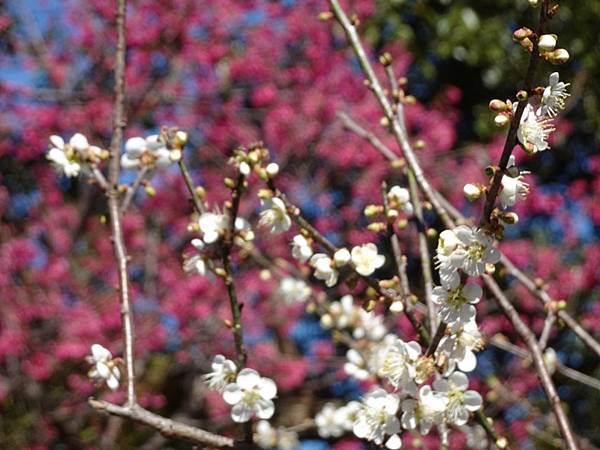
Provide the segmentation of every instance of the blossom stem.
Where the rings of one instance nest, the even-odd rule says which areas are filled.
[[[232,191],[232,201],[229,213],[229,226],[221,247],[221,257],[225,273],[224,280],[229,297],[233,323],[232,328],[236,349],[238,368],[240,370],[246,366],[247,355],[244,344],[243,337],[243,331],[241,319],[241,306],[238,300],[237,294],[233,277],[233,271],[231,257],[235,235],[235,224],[239,211],[240,202],[244,186],[245,177],[241,174],[239,174],[235,185]]]
[[[498,169],[494,174],[492,182],[487,191],[481,221],[482,226],[489,225],[493,210],[495,206],[497,197],[499,193],[502,179],[508,165],[509,159],[515,146],[517,145],[517,132],[524,112],[527,105],[527,101],[519,101],[516,111],[512,118],[499,163],[498,164]],[[532,41],[533,45],[524,82],[524,90],[529,93],[533,86],[535,73],[540,59],[538,52],[538,42],[536,36]],[[537,36],[542,35],[548,15],[547,16],[548,0],[544,0],[541,5]]]
[[[409,190],[411,201],[414,207],[415,216],[417,220],[417,224],[422,276],[424,283],[425,297],[428,313],[430,335],[434,335],[437,324],[435,306],[433,302],[433,281],[430,257],[423,213],[422,205],[418,193],[418,189],[415,177],[412,170],[407,170]]]
[[[166,437],[171,437],[181,439],[204,446],[225,447],[234,447],[234,440],[228,437],[219,435],[179,422],[155,414],[143,408],[136,404],[125,407],[116,405],[108,402],[93,399],[89,399],[89,404],[98,411],[103,411],[114,416],[125,418],[151,427],[157,430]]]
[[[126,212],[135,194],[142,183],[144,179],[148,172],[148,168],[145,166],[140,169],[136,178],[133,184],[127,188],[127,192],[122,202],[120,207],[120,211],[122,214]]]
[[[404,308],[408,310],[411,306],[410,300],[411,295],[409,283],[406,270],[407,268],[406,258],[401,252],[399,237],[394,231],[392,221],[388,219],[389,203],[387,197],[387,184],[384,180],[382,184],[382,196],[385,216],[387,220],[386,224],[387,226],[386,230],[388,238],[391,243],[394,256],[400,281],[400,291],[403,298]]]
[[[117,28],[117,44],[115,68],[114,107],[113,115],[112,137],[110,149],[111,153],[109,169],[109,178],[110,188],[107,192],[113,246],[118,265],[119,289],[124,346],[124,357],[126,369],[126,376],[127,404],[133,407],[136,403],[134,364],[133,350],[134,346],[134,335],[129,294],[127,263],[128,259],[123,236],[122,219],[118,198],[118,184],[120,169],[120,150],[122,145],[123,131],[125,124],[124,106],[125,98],[125,54],[126,50],[125,29],[125,22],[126,0],[118,0],[118,7],[116,20]]]
[[[576,442],[567,417],[563,409],[557,392],[543,359],[543,356],[534,334],[521,319],[513,305],[506,297],[500,288],[489,275],[484,275],[483,279],[486,285],[494,295],[499,305],[529,349],[538,377],[547,396],[557,420],[562,435],[569,449],[574,450],[579,449]]]
[[[203,203],[199,197],[195,189],[194,184],[188,169],[184,161],[182,156],[178,163],[181,172],[186,186],[191,196],[192,203],[199,214],[203,213],[206,209]]]

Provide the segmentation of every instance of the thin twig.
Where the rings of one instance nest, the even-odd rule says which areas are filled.
[[[490,276],[484,274],[483,278],[484,282],[493,294],[506,317],[510,320],[517,332],[528,348],[541,384],[549,400],[557,420],[559,427],[569,449],[574,450],[579,449],[575,440],[567,417],[560,402],[560,399],[544,362],[542,353],[539,347],[535,336],[523,321],[522,321],[512,303],[508,300],[502,291]]]
[[[201,429],[157,415],[143,408],[136,404],[124,407],[116,405],[103,401],[90,399],[89,403],[95,410],[107,412],[112,415],[129,419],[139,423],[147,425],[157,430],[166,437],[183,439],[199,445],[208,445],[218,447],[234,447],[234,440],[228,437],[217,435]]]
[[[144,180],[144,179],[148,172],[148,167],[145,166],[140,169],[134,182],[131,186],[128,187],[126,194],[121,204],[120,210],[122,214],[126,212],[138,189]]]
[[[198,213],[203,213],[206,209],[203,203],[199,197],[194,186],[192,178],[182,156],[178,163],[180,169],[185,183],[188,190],[191,196],[193,204]]]
[[[547,314],[541,334],[538,343],[539,346],[542,351],[546,348],[552,329],[556,320],[556,314],[550,310]]]
[[[425,297],[428,313],[428,317],[430,334],[433,336],[437,327],[436,312],[435,306],[433,300],[433,281],[430,256],[429,251],[422,206],[419,198],[416,180],[412,170],[408,170],[408,181],[410,196],[414,209],[415,216],[417,220],[417,226],[421,267],[422,275],[424,283]]]
[[[118,265],[119,289],[124,346],[124,355],[126,370],[127,405],[132,406],[136,404],[133,348],[134,344],[134,333],[129,294],[127,263],[128,259],[125,246],[118,199],[118,189],[117,185],[120,171],[120,151],[122,143],[123,131],[125,124],[124,108],[125,96],[125,54],[126,50],[125,31],[125,22],[126,0],[118,0],[118,8],[116,20],[117,28],[117,44],[115,68],[114,107],[109,174],[110,189],[108,191],[108,202],[110,217],[113,246]]]

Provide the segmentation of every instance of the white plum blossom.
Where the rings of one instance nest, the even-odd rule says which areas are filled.
[[[86,137],[80,133],[76,133],[71,138],[67,144],[59,135],[54,135],[50,136],[50,147],[46,157],[58,172],[68,177],[77,177],[85,166],[86,161],[95,161],[99,159],[102,151],[99,147],[90,145]]]
[[[466,444],[468,449],[480,450],[489,449],[489,442],[487,438],[487,434],[484,428],[480,424],[476,424],[473,426],[463,426],[458,428],[466,435],[467,440]]]
[[[285,429],[280,427],[276,429],[271,426],[269,422],[265,420],[262,420],[257,423],[254,437],[254,441],[260,448],[267,449],[294,450],[299,444],[297,433]]]
[[[160,136],[155,134],[145,138],[141,137],[133,137],[128,139],[125,144],[125,152],[121,158],[121,167],[126,170],[139,169],[143,167],[154,168],[165,168],[182,158],[180,150],[169,150]]]
[[[278,197],[261,199],[261,203],[263,210],[260,214],[260,225],[270,228],[271,233],[278,234],[289,230],[291,226],[291,219],[287,213],[284,202]]]
[[[389,346],[382,366],[379,371],[379,375],[388,379],[391,385],[398,389],[404,388],[414,381],[416,374],[416,362],[420,355],[422,350],[419,344],[415,341],[405,342],[398,337],[393,344]]]
[[[536,111],[530,104],[527,104],[523,113],[517,132],[517,137],[519,141],[529,153],[536,153],[550,148],[547,141],[551,133],[555,129],[551,118],[540,114],[541,109]]]
[[[565,107],[565,101],[570,95],[566,90],[570,84],[559,81],[559,72],[553,72],[549,77],[549,84],[544,90],[541,101],[541,114],[545,116],[554,117]]]
[[[511,155],[506,170],[508,174],[503,176],[501,181],[502,185],[502,190],[499,195],[500,200],[503,208],[511,207],[516,204],[517,200],[525,198],[529,192],[529,185],[523,181],[523,175],[530,173],[526,171],[521,171],[516,167],[514,155]]]
[[[400,401],[397,395],[391,394],[380,388],[376,388],[365,395],[362,402],[362,408],[357,414],[356,421],[354,422],[353,431],[356,436],[378,445],[382,445],[391,450],[395,450],[401,447],[402,443],[399,435],[400,427],[400,423],[396,415],[398,411]]]
[[[323,253],[316,253],[311,257],[310,261],[310,265],[315,269],[314,274],[315,278],[319,279],[325,282],[326,286],[330,287],[334,286],[337,282],[339,274],[335,267],[331,258]]]
[[[421,434],[424,435],[428,434],[434,424],[438,425],[443,422],[444,415],[448,402],[446,396],[432,390],[431,386],[425,385],[420,388],[416,399],[406,399],[402,401],[402,414],[401,419],[402,427],[408,430],[412,430],[418,427]]]
[[[202,378],[208,385],[212,389],[222,393],[226,386],[235,381],[237,372],[237,368],[234,362],[226,358],[222,355],[214,355],[211,365],[212,372],[205,374]]]
[[[440,306],[438,313],[441,320],[447,324],[451,325],[455,323],[466,324],[475,318],[476,311],[474,305],[478,303],[482,295],[482,290],[480,286],[468,282],[466,285],[460,285],[454,289],[448,289],[442,286],[435,286],[432,293],[432,299],[434,303]]]
[[[341,330],[349,328],[353,329],[352,333],[353,339],[367,339],[371,341],[380,341],[385,335],[387,331],[383,316],[372,311],[368,312],[361,307],[354,304],[354,298],[350,295],[345,295],[338,301],[331,302],[326,313],[321,316],[321,323],[324,328],[335,328]]]
[[[272,400],[277,395],[277,387],[273,380],[265,377],[261,377],[258,372],[252,369],[246,368],[240,371],[237,376],[235,382],[227,384],[223,390],[223,398],[225,402],[232,406],[231,416],[234,422],[247,422],[254,415],[261,419],[268,419],[274,415],[274,404]]]
[[[341,248],[334,253],[334,261],[336,265],[337,268],[342,267],[348,264],[351,260],[351,255],[347,248]]]
[[[313,254],[313,251],[309,243],[306,238],[302,235],[297,235],[293,237],[292,246],[292,255],[294,259],[303,264],[307,262]]]
[[[408,214],[413,214],[413,206],[410,200],[410,195],[408,190],[399,186],[395,185],[389,190],[388,195],[388,199],[391,207],[396,208]]]
[[[361,339],[366,338],[372,341],[379,341],[386,335],[387,331],[386,327],[384,324],[384,318],[383,316],[372,311],[366,311],[361,307],[357,307],[358,318],[357,322],[354,326],[353,335],[354,339]]]
[[[479,330],[475,320],[471,321],[463,325],[455,323],[450,329],[451,333],[442,337],[436,353],[445,354],[448,358],[449,365],[446,374],[451,373],[457,365],[462,372],[470,372],[475,369],[477,362],[475,352],[480,350],[483,346],[483,341]]]
[[[93,344],[91,347],[91,356],[86,357],[88,362],[93,365],[88,374],[89,377],[98,383],[105,382],[110,389],[114,391],[119,388],[120,373],[116,360],[114,360],[110,351],[101,345],[97,344]]]
[[[352,348],[347,351],[346,357],[348,361],[344,365],[344,371],[350,376],[360,381],[368,380],[372,375],[368,367],[366,359],[356,349]]]
[[[346,430],[344,423],[346,416],[345,412],[342,408],[338,408],[332,403],[326,403],[315,417],[315,424],[317,428],[317,431],[320,437],[326,439],[331,437],[336,438],[342,436]]]
[[[385,256],[378,254],[378,250],[375,244],[370,243],[353,247],[351,254],[351,259],[357,273],[364,276],[369,276],[377,269],[381,267],[385,262]]]
[[[456,288],[459,281],[459,276],[455,273],[457,269],[462,269],[470,276],[480,276],[484,274],[486,264],[496,264],[500,259],[500,253],[493,245],[494,240],[481,229],[474,230],[465,225],[461,225],[452,230],[452,234],[446,234],[445,237],[453,236],[449,240],[456,238],[458,242],[452,242],[452,245],[448,244],[445,239],[438,244],[438,250],[437,257],[440,276],[443,285],[448,288]]]
[[[203,212],[198,219],[198,224],[204,243],[211,244],[215,242],[221,238],[229,227],[229,215],[217,212]],[[250,240],[252,236],[249,223],[244,219],[238,216],[235,221],[235,228],[236,232],[243,232],[245,235],[247,240]]]
[[[279,287],[277,291],[278,296],[283,299],[285,303],[290,304],[296,302],[303,302],[311,295],[311,288],[302,280],[291,277],[285,277],[281,279]]]
[[[194,272],[204,276],[207,274],[207,263],[204,256],[202,252],[205,247],[205,243],[200,239],[192,239],[191,243],[195,248],[196,252],[194,254],[186,256],[184,259],[184,271],[188,272]]]
[[[482,398],[480,394],[473,390],[467,390],[468,386],[468,378],[463,372],[455,372],[446,379],[439,379],[434,381],[433,386],[436,391],[445,394],[448,400],[445,414],[449,423],[459,426],[464,425],[468,422],[469,417],[469,413],[479,410],[482,405]]]

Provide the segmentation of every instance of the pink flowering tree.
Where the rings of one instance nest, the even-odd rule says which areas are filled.
[[[374,50],[363,36],[362,22],[374,13],[375,1],[263,1],[108,1],[47,3],[39,18],[15,1],[0,18],[6,51],[0,62],[8,75],[0,79],[5,112],[2,119],[0,210],[2,214],[0,352],[0,407],[4,413],[1,441],[14,448],[162,448],[191,442],[199,447],[274,448],[518,448],[535,445],[573,449],[589,447],[600,440],[579,417],[594,417],[600,382],[592,376],[599,356],[597,304],[590,295],[598,286],[598,241],[581,233],[582,224],[596,230],[600,217],[595,207],[600,159],[589,159],[589,178],[573,180],[566,192],[551,192],[538,182],[538,162],[568,139],[571,124],[560,116],[570,99],[570,85],[560,79],[560,66],[570,58],[553,33],[557,2],[529,0],[536,20],[513,31],[514,51],[523,51],[523,79],[506,100],[489,100],[490,118],[502,131],[491,144],[458,142],[460,89],[450,85],[428,105],[416,101],[406,77],[412,59],[400,43]],[[560,229],[561,240],[537,237],[531,224],[540,215]]]

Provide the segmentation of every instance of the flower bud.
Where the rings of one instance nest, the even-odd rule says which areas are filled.
[[[379,56],[379,62],[384,66],[388,66],[392,64],[393,60],[393,59],[390,53],[386,52]]]
[[[390,305],[389,309],[392,313],[396,314],[401,313],[404,309],[403,303],[400,301],[395,301]]]
[[[335,252],[334,256],[334,260],[337,267],[341,267],[346,265],[350,262],[351,258],[351,254],[350,253],[346,248],[343,248]]]
[[[319,20],[324,22],[329,20],[333,18],[333,13],[330,11],[327,11],[319,13],[318,18]]]
[[[530,6],[535,7],[539,6],[540,0],[529,0],[529,2]]]
[[[530,29],[526,27],[523,27],[518,29],[513,32],[513,39],[517,41],[521,41],[525,39],[530,37],[533,33],[534,32]]]
[[[179,149],[175,149],[170,151],[169,157],[172,162],[177,162],[181,160],[182,154],[181,150]]]
[[[176,146],[181,148],[185,146],[187,144],[188,140],[188,136],[186,132],[180,130],[176,132],[175,137],[175,144]]]
[[[205,198],[206,193],[205,189],[201,186],[197,186],[195,189],[196,194],[201,200]]]
[[[478,200],[481,196],[482,192],[481,189],[475,184],[469,183],[463,186],[463,193],[465,197],[468,200],[472,202]]]
[[[489,109],[495,112],[503,112],[507,111],[508,107],[508,105],[503,101],[498,99],[494,99],[490,101],[489,105]]]
[[[529,95],[528,95],[527,91],[523,90],[519,90],[516,95],[517,99],[520,101],[525,101],[528,99]]]
[[[538,41],[538,47],[541,52],[549,52],[554,50],[557,42],[557,36],[553,34],[545,34],[541,36],[540,37]]]
[[[383,212],[383,207],[380,205],[376,205],[370,204],[372,205],[367,205],[364,210],[364,215],[367,217],[374,217],[382,212]]]
[[[148,196],[153,197],[156,195],[156,191],[154,187],[151,185],[149,184],[144,187],[145,191]]]
[[[271,178],[275,177],[279,172],[279,165],[276,163],[272,162],[267,165],[266,170],[267,175]]]
[[[242,175],[246,177],[250,174],[251,170],[251,169],[248,163],[244,161],[240,163],[239,167],[239,171]]]
[[[502,113],[495,116],[494,121],[495,125],[500,128],[504,127],[508,125],[510,121],[509,117],[505,114]]]
[[[549,56],[549,61],[553,64],[558,65],[566,63],[569,60],[570,56],[567,50],[562,48],[561,48],[554,50]]]

